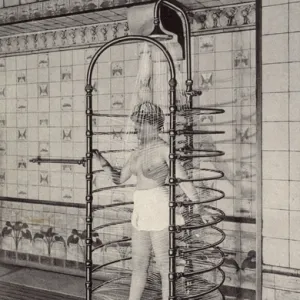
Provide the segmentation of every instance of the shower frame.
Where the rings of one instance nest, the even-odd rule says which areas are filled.
[[[175,238],[176,227],[174,221],[176,204],[175,200],[175,189],[176,185],[175,170],[175,162],[176,158],[174,142],[177,134],[176,127],[176,75],[173,61],[167,49],[160,43],[154,39],[142,36],[127,36],[109,42],[97,51],[90,64],[86,83],[86,134],[87,150],[85,159],[86,165],[86,182],[87,186],[86,191],[86,226],[87,232],[86,249],[86,300],[92,300],[92,240],[91,236],[92,232],[92,203],[93,199],[92,182],[93,177],[92,164],[93,153],[92,144],[93,138],[92,121],[92,117],[98,114],[93,114],[92,103],[92,94],[93,88],[91,80],[93,68],[97,60],[102,53],[110,47],[124,42],[141,41],[146,41],[158,47],[165,55],[168,61],[170,69],[174,73],[169,82],[170,88],[170,130],[169,134],[170,144],[170,168],[169,172],[170,180],[170,253],[170,299],[176,299],[175,292],[175,281],[176,277],[175,262]],[[256,237],[257,245],[256,249],[257,253],[256,286],[257,290],[256,295],[256,299],[260,299],[262,288],[262,280],[261,272],[262,268],[261,241],[261,205],[262,201],[261,174],[261,166],[262,162],[261,153],[261,122],[262,118],[261,114],[262,84],[261,71],[262,61],[261,52],[262,26],[261,22],[262,16],[262,5],[261,0],[256,0],[256,105],[258,130],[257,133],[257,164],[258,168],[257,177],[257,224]],[[193,90],[193,84],[191,68],[191,37],[190,26],[186,12],[180,7],[166,0],[156,2],[155,14],[157,14],[157,5],[162,4],[178,12],[182,17],[184,27],[186,63],[187,63],[186,97],[188,106],[192,109],[192,100],[194,96],[201,95],[201,91]],[[187,142],[193,145],[192,135],[187,137]],[[186,121],[193,123],[193,117],[189,116]]]
[[[92,147],[93,142],[92,117],[98,114],[93,115],[92,98],[92,93],[93,89],[92,80],[92,73],[95,65],[100,55],[107,49],[122,42],[143,41],[148,42],[157,47],[162,51],[168,63],[170,73],[169,88],[169,101],[170,119],[169,142],[169,183],[170,187],[169,198],[169,254],[170,258],[169,263],[169,299],[176,299],[176,248],[175,235],[177,229],[175,225],[176,197],[176,180],[175,175],[176,153],[175,139],[176,139],[176,79],[176,72],[174,62],[169,52],[164,45],[152,38],[141,36],[128,36],[119,38],[107,43],[95,53],[89,65],[87,74],[85,92],[86,90],[86,155],[85,159],[86,167],[86,230],[87,234],[86,243],[86,300],[92,300],[92,294],[93,290],[92,285],[92,250],[92,215],[93,211],[92,207],[93,195],[92,185],[93,179],[93,170],[92,165],[93,151]],[[184,30],[184,45],[187,76],[186,83],[186,97],[190,110],[192,107],[192,98],[196,95],[201,95],[201,91],[193,91],[193,85],[191,65],[191,32],[187,14],[182,8],[167,0],[158,0],[155,5],[154,10],[154,23],[159,21],[158,15],[159,13],[159,5],[163,4],[179,13],[182,17]],[[192,134],[186,137],[189,146],[192,146],[193,142]],[[187,125],[193,124],[193,119],[190,115],[187,119]]]
[[[93,87],[92,82],[92,76],[95,65],[98,59],[104,51],[113,46],[128,42],[147,42],[159,48],[162,52],[167,60],[170,72],[169,89],[169,103],[170,119],[169,142],[169,160],[170,164],[169,173],[169,221],[170,219],[169,228],[169,295],[170,299],[175,299],[176,279],[176,246],[175,237],[177,229],[175,221],[176,200],[176,180],[175,176],[176,150],[175,140],[177,135],[176,130],[176,74],[174,62],[169,52],[164,45],[152,38],[141,36],[128,36],[119,38],[107,43],[95,53],[89,65],[87,76],[85,89],[86,93],[86,173],[86,230],[87,234],[86,241],[86,300],[92,300],[92,294],[93,290],[92,281],[93,266],[92,259],[92,238],[93,208],[92,204],[93,200],[93,165],[92,161],[93,157],[93,126],[92,117],[98,115],[93,113],[92,98]]]

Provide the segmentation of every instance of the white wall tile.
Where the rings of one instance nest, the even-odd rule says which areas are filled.
[[[270,6],[275,5],[288,3],[288,0],[263,0],[262,2],[262,6]]]
[[[290,3],[289,8],[289,19],[288,17],[289,23],[289,31],[292,32],[296,31],[300,31],[300,2],[296,2],[294,3]]]
[[[300,293],[298,293],[291,291],[277,289],[275,292],[275,294],[276,300],[282,299],[289,300],[299,300],[300,298]]]
[[[289,213],[287,210],[267,209],[263,209],[263,236],[276,238],[287,239],[289,238]]]
[[[289,64],[290,83],[289,84],[290,91],[300,91],[300,83],[299,85],[300,79],[300,62],[294,62]]]
[[[220,53],[216,53],[215,58],[216,64],[216,68],[217,70],[221,70],[232,69],[233,68],[232,59],[232,52],[218,52]]]
[[[12,6],[19,5],[19,0],[4,0],[4,6],[7,7]]]
[[[289,58],[288,55],[289,54],[288,47],[289,44],[288,39],[289,38],[288,33],[285,33],[281,34],[275,34],[264,36],[263,37],[262,44],[263,54],[263,64],[272,63],[287,62]]]
[[[299,231],[300,225],[300,211],[291,211],[290,214],[290,238],[291,240],[295,240],[300,241],[300,229]]]
[[[289,71],[287,63],[280,63],[282,64],[277,64],[263,65],[263,93],[270,92],[287,92],[288,90],[289,85],[288,78],[288,71]]]
[[[263,132],[262,149],[265,150],[288,150],[289,148],[289,129],[288,122],[264,122],[263,127]]]
[[[289,124],[290,130],[290,150],[293,151],[300,151],[300,122],[292,122]]]
[[[263,172],[263,179],[269,179],[288,180],[289,178],[289,153],[286,151],[263,151],[263,165],[264,163]]]
[[[290,266],[294,268],[300,269],[300,254],[299,256],[300,250],[300,241],[290,241]]]
[[[264,93],[263,96],[262,104],[263,114],[263,121],[288,121],[289,119],[289,108],[288,93]],[[300,109],[300,104],[299,106],[299,111]]]
[[[289,105],[290,103],[289,115],[290,121],[300,121],[300,92],[292,92],[291,91],[290,96]]]
[[[300,152],[290,152],[290,179],[293,180],[300,180]]]
[[[265,208],[282,209],[288,209],[289,207],[289,182],[287,181],[269,180],[264,180],[263,183],[263,207]]]
[[[201,72],[206,71],[210,71],[215,70],[215,53],[207,53],[203,54],[199,54],[199,71]],[[231,53],[230,51],[229,53]]]
[[[216,35],[215,40],[215,47],[216,52],[225,51],[231,51],[233,50],[232,45],[232,37],[233,33],[223,33],[225,34],[220,34]]]
[[[262,16],[262,28],[263,34],[283,33],[288,31],[288,7],[287,3],[282,5],[278,5],[274,6],[263,7]]]
[[[292,61],[300,61],[300,32],[296,32],[292,33],[289,33],[289,60]]]
[[[271,265],[278,266],[288,267],[289,265],[289,242],[288,240],[271,238],[263,238],[263,263]]]
[[[290,190],[290,209],[293,210],[299,210],[300,212],[300,182],[298,181],[291,181],[289,182]]]

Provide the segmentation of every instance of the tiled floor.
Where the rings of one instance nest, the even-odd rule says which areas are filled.
[[[4,265],[0,264],[0,299],[5,300],[79,300],[84,299],[85,293],[85,278],[68,275],[21,267]]]

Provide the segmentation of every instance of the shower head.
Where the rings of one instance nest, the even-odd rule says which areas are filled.
[[[155,39],[159,41],[173,40],[173,36],[164,32],[158,24],[156,24],[152,32],[149,36],[150,37]]]

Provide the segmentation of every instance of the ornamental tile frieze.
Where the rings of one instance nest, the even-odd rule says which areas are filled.
[[[255,4],[238,5],[229,7],[217,7],[210,9],[203,9],[189,12],[190,20],[191,24],[192,32],[200,32],[210,30],[225,29],[229,30],[235,27],[255,26]]]
[[[48,31],[30,34],[7,37],[0,38],[0,55],[4,54],[20,52],[31,52],[43,50],[59,49],[63,48],[81,46],[86,46],[92,44],[100,44],[122,36],[128,35],[128,25],[126,21],[121,22],[97,25],[84,26],[76,28],[64,29],[52,31]]]
[[[127,20],[122,21],[77,27],[52,30],[27,34],[15,35],[0,38],[0,55],[10,54],[24,52],[31,52],[43,50],[52,50],[71,47],[85,47],[94,44],[101,44],[119,37],[130,35]],[[235,30],[246,27],[250,29],[255,27],[255,4],[245,4],[228,7],[224,7],[191,11],[188,13],[191,26],[192,35],[200,35],[206,32],[213,32],[216,30]],[[97,1],[83,1],[86,5],[94,3],[101,3]],[[52,1],[61,4],[70,2],[62,0],[60,1]],[[44,5],[46,3],[38,3],[35,5]],[[76,3],[79,1],[71,1]],[[106,1],[102,1],[102,5]],[[60,5],[60,10],[63,8]]]

